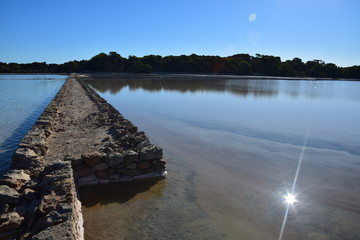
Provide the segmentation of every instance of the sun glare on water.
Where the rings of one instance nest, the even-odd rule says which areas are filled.
[[[285,196],[284,197],[286,203],[289,204],[293,205],[296,201],[296,199],[294,195],[289,193],[290,194],[288,194]]]

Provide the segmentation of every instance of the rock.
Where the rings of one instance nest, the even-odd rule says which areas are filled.
[[[109,175],[109,178],[111,182],[118,180],[121,178],[121,175],[119,174],[112,173],[114,174]]]
[[[125,168],[132,169],[136,169],[137,168],[137,164],[135,163],[131,163],[124,165],[127,167]]]
[[[158,166],[154,166],[154,168],[156,171],[160,171],[161,172],[165,171],[165,166],[156,165]]]
[[[9,208],[9,205],[7,204],[0,204],[0,215],[1,215],[7,212]]]
[[[142,173],[143,172],[137,169],[129,169],[123,174],[130,176],[134,176],[138,175]]]
[[[35,235],[30,239],[35,240],[74,240],[79,239],[75,236],[77,236],[76,229],[74,225],[76,224],[69,220],[59,224],[51,226],[43,230]]]
[[[39,158],[37,154],[32,150],[28,148],[20,147],[16,150],[16,151],[13,157],[13,160],[11,166],[14,169],[26,169],[31,167],[34,163],[34,159],[38,159]]]
[[[36,144],[36,145],[33,149],[37,155],[39,155],[44,156],[49,148],[44,144],[46,143],[38,143],[40,144]]]
[[[83,166],[83,159],[79,158],[81,159],[70,158],[70,157],[66,159],[63,160],[66,161],[70,161],[72,166],[72,168],[81,168],[79,167]]]
[[[99,184],[99,180],[96,176],[95,174],[91,174],[91,175],[84,177],[79,178],[78,181],[79,186],[90,186]]]
[[[140,161],[142,161],[154,159],[161,159],[163,155],[162,149],[157,146],[153,145],[151,145],[142,148],[139,154]]]
[[[135,147],[140,150],[144,148],[152,145],[150,141],[146,140],[147,141],[144,141],[140,143]]]
[[[23,185],[23,182],[21,180],[15,179],[0,179],[0,184],[2,185],[6,185],[18,191],[19,190],[20,190]]]
[[[109,154],[108,159],[109,159],[108,162],[109,166],[112,167],[116,165],[118,165],[124,162],[124,156],[122,154],[116,153],[111,153],[113,154]]]
[[[62,194],[63,195],[58,195],[54,192],[51,192],[51,193],[43,197],[40,204],[38,208],[38,213],[39,211],[40,215],[46,215],[56,209],[58,203],[67,201],[66,200],[66,196]]]
[[[85,167],[83,168],[77,169],[75,172],[76,175],[80,177],[84,177],[90,175],[92,173],[92,169],[89,167]]]
[[[72,203],[59,203],[56,209],[58,213],[62,214],[71,213],[73,211],[73,207]]]
[[[11,213],[7,213],[0,216],[0,232],[4,232],[20,228],[21,225],[24,220],[24,217],[20,216],[17,212],[9,212]]]
[[[0,185],[0,202],[1,204],[8,203],[15,203],[19,201],[19,194],[15,189],[8,187],[10,186],[4,185]]]
[[[0,232],[0,239],[3,240],[12,240],[16,239],[16,238],[22,230],[23,229],[17,229],[13,230],[4,232]]]
[[[106,184],[110,183],[110,180],[108,179],[100,179],[99,182],[99,184]]]
[[[23,170],[12,170],[8,172],[3,175],[3,178],[6,179],[15,179],[20,180],[24,182],[26,182],[30,180],[31,179],[29,174],[25,173],[25,171]]]
[[[93,167],[92,168],[93,171],[101,171],[106,169],[110,166],[106,163],[104,162],[102,162]]]
[[[97,177],[101,179],[105,179],[108,178],[107,173],[104,171],[97,171],[96,174]]]
[[[155,165],[164,166],[166,165],[166,160],[162,159],[155,159],[151,162]]]
[[[96,152],[90,152],[82,154],[81,157],[84,161],[84,163],[88,166],[93,167],[99,163],[100,163],[103,156],[100,152],[94,151]]]
[[[52,211],[44,217],[37,219],[34,223],[33,227],[39,229],[44,229],[49,227],[60,223],[65,221],[68,217],[67,214],[61,214],[56,211]]]
[[[138,155],[139,154],[134,151],[130,150],[128,152],[127,150],[124,156],[124,160],[128,162],[137,162],[139,160]]]
[[[59,173],[68,175],[70,173],[68,173],[71,168],[71,163],[66,161],[58,160],[55,161],[45,167],[43,171],[42,175],[46,175],[50,173],[55,174],[59,174]]]
[[[122,175],[120,179],[115,181],[115,180],[111,182],[127,182],[132,181],[135,179],[131,176]]]
[[[146,169],[151,167],[151,162],[149,161],[146,161],[138,163],[138,168],[141,169]]]
[[[24,189],[23,193],[23,197],[28,201],[30,202],[36,199],[38,194],[33,190],[29,188],[25,188],[27,189]]]
[[[134,175],[134,180],[146,179],[147,178],[161,177],[165,177],[167,174],[167,172],[165,171],[163,172],[154,172],[142,174],[135,176]]]

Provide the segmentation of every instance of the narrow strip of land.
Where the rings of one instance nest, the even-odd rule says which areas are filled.
[[[70,78],[68,81],[63,98],[59,101],[59,105],[56,122],[54,123],[53,132],[49,138],[49,150],[45,159],[49,162],[59,159],[63,159],[67,156],[71,156],[76,159],[80,159],[84,150],[89,152],[94,151],[99,151],[102,146],[103,148],[103,141],[109,134],[110,125],[101,125],[98,123],[102,122],[100,110],[94,101],[91,100],[83,88],[77,80]]]
[[[76,75],[72,74],[21,142],[13,157],[12,169],[6,173],[0,181],[0,239],[8,240],[13,239],[27,239],[42,240],[49,239],[70,240],[83,240],[83,222],[80,203],[76,186],[89,186],[148,178],[165,176],[165,162],[161,148],[150,143],[144,132],[138,132],[136,127],[109,104]]]

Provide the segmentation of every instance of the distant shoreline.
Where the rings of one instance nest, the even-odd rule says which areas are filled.
[[[261,79],[272,80],[298,80],[321,81],[360,81],[360,79],[334,78],[327,78],[305,77],[291,77],[271,76],[249,75],[239,75],[217,74],[204,74],[182,73],[122,73],[102,72],[97,73],[78,73],[81,75],[96,78],[112,79],[117,78],[143,78],[176,79],[201,79],[208,78],[215,79],[219,78],[224,79],[244,79],[257,80]],[[67,75],[71,74],[63,73],[0,73],[0,75]]]
[[[198,74],[186,73],[182,74],[176,73],[83,73],[83,75],[95,78],[108,78],[112,79],[117,78],[156,78],[165,79],[163,78],[172,79],[194,79],[192,78],[201,79],[208,78],[215,79],[219,78],[224,79],[251,79],[258,80],[256,79],[278,80],[299,80],[322,81],[360,81],[360,79],[333,78],[325,78],[303,77],[285,77],[271,76],[249,75],[238,75],[216,74]]]

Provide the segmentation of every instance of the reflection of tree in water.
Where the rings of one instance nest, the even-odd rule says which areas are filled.
[[[110,93],[115,94],[120,91],[125,87],[129,87],[130,90],[136,90],[141,89],[152,92],[164,90],[181,92],[181,93],[202,91],[225,92],[229,92],[234,94],[243,96],[252,95],[258,97],[267,97],[276,96],[278,93],[278,81],[253,79],[225,79],[210,77],[212,78],[198,77],[156,77],[140,77],[128,78],[115,77],[113,78],[99,78],[89,81],[89,84],[97,90],[103,93],[110,90]]]

